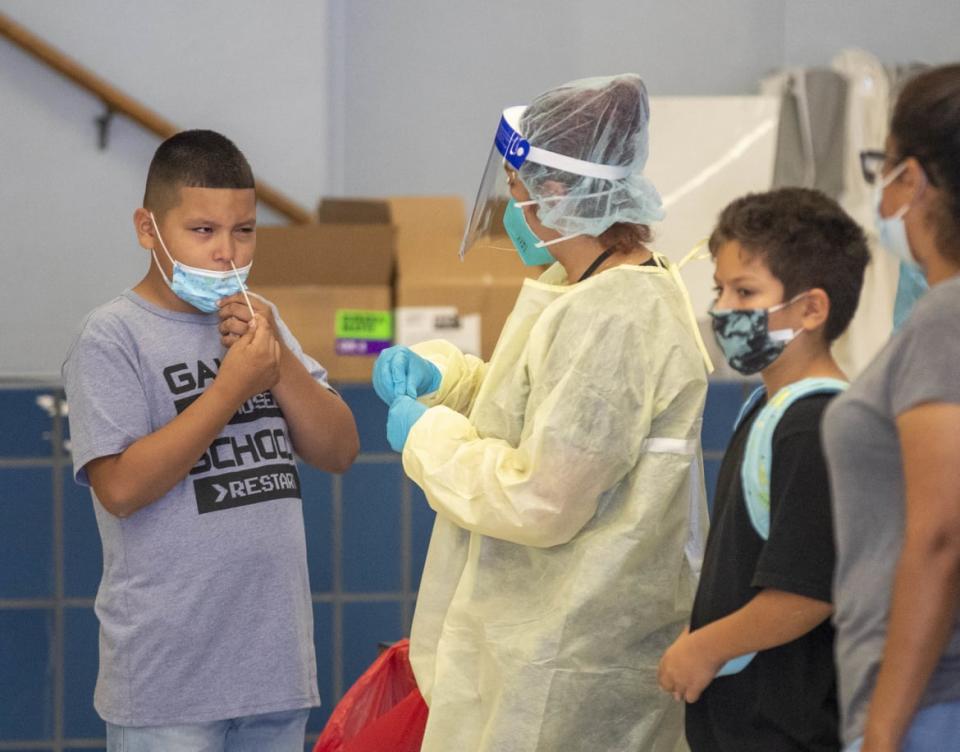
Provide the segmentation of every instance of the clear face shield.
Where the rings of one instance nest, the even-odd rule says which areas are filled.
[[[575,175],[597,178],[611,182],[621,180],[631,173],[631,166],[605,165],[585,161],[532,146],[520,133],[519,124],[526,106],[514,106],[503,111],[460,251],[461,259],[474,247],[517,252],[504,224],[507,212],[521,212],[524,206],[541,204],[553,201],[568,201],[595,197],[612,191],[580,195],[574,197],[564,196],[533,198],[517,201],[511,189],[521,167],[527,160]],[[575,236],[565,235],[554,240],[537,242],[536,247],[545,247]],[[526,191],[520,191],[517,195],[519,199]]]
[[[481,247],[510,251],[514,249],[504,226],[504,216],[512,199],[511,182],[529,153],[529,145],[518,133],[518,125],[525,106],[510,107],[503,112],[491,152],[486,165],[470,219],[460,249],[462,259],[471,248]]]

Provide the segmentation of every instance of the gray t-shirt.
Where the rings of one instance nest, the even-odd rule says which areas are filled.
[[[100,624],[100,666],[93,704],[102,718],[114,724],[136,726],[194,723],[319,705],[300,485],[286,420],[269,390],[247,401],[185,478],[160,499],[125,519],[110,515],[94,497],[93,503],[103,547],[104,570],[95,605]],[[128,445],[168,424],[212,383],[224,355],[215,315],[165,311],[130,291],[89,314],[63,365],[68,403],[76,482],[89,486],[85,465],[93,459],[122,452]],[[278,333],[318,382],[326,385],[325,369],[304,353],[277,315]]]
[[[905,507],[902,460],[896,424],[898,415],[924,402],[960,403],[960,276],[935,286],[919,303],[910,318],[847,392],[836,398],[827,410],[823,425],[824,442],[830,470],[837,546],[837,563],[834,584],[837,663],[844,739],[848,744],[863,734],[868,703],[874,688],[885,642],[895,569],[903,543]],[[958,618],[949,645],[940,660],[922,698],[922,706],[960,698],[960,622]]]

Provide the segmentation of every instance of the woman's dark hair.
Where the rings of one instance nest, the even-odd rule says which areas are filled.
[[[928,69],[907,82],[897,100],[891,124],[891,137],[897,152],[896,161],[912,156],[921,164],[931,184],[940,191],[941,199],[933,209],[936,243],[941,253],[952,261],[960,263],[960,63]]]

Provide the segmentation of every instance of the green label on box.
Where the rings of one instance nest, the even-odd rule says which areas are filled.
[[[335,338],[340,339],[389,341],[393,334],[393,316],[391,311],[381,311],[340,309],[335,312]]]

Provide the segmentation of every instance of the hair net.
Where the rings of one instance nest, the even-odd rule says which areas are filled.
[[[663,218],[660,197],[655,187],[642,173],[648,154],[649,101],[645,85],[637,74],[623,74],[618,76],[589,78],[571,82],[541,94],[525,110],[520,120],[520,132],[530,145],[577,159],[604,165],[629,166],[632,170],[627,177],[617,180],[588,177],[546,166],[528,159],[519,169],[519,176],[533,199],[538,201],[538,218],[542,224],[564,234],[583,234],[597,236],[616,223],[648,224]]]

